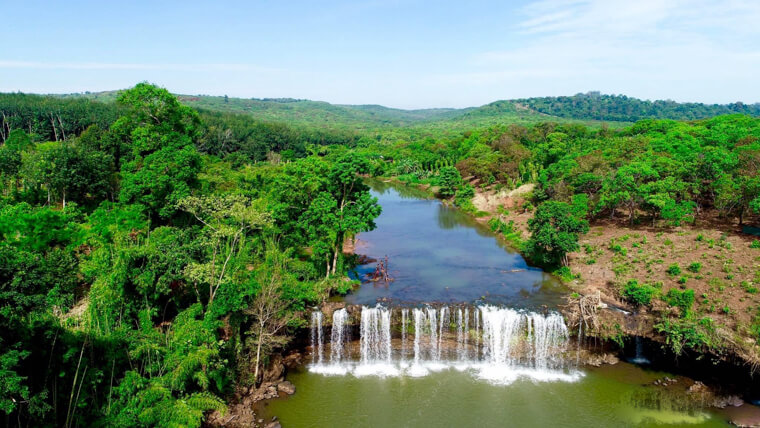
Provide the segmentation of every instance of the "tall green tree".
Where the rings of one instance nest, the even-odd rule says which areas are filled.
[[[579,234],[588,232],[588,222],[578,215],[584,211],[578,207],[563,202],[547,201],[537,207],[534,217],[528,223],[531,236],[526,245],[527,252],[535,260],[547,265],[568,265],[567,254],[578,249]]]
[[[152,218],[166,220],[176,213],[178,202],[183,198],[190,196],[192,191],[198,185],[197,176],[201,166],[199,154],[194,146],[199,120],[197,112],[179,103],[177,98],[164,89],[145,83],[140,83],[135,88],[125,91],[119,96],[118,101],[126,110],[126,114],[119,118],[112,127],[112,131],[126,139],[131,150],[129,160],[121,166],[122,180],[119,198],[124,203],[137,203],[147,207]]]

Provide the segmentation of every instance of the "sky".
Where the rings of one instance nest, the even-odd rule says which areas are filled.
[[[712,103],[760,102],[760,0],[609,0],[469,1],[365,0],[341,1],[258,0],[178,1],[162,0],[117,2],[98,0],[1,0],[3,48],[0,52],[0,92],[66,93],[123,89],[145,80],[181,94],[203,94],[250,98],[287,97],[347,104],[378,104],[401,108],[454,107],[478,106],[500,99],[565,95],[594,90],[643,98]]]

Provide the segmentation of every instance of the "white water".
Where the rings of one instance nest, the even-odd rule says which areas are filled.
[[[312,313],[311,343],[314,355],[310,370],[321,374],[365,376],[424,376],[431,372],[448,369],[467,370],[477,377],[495,383],[510,383],[521,378],[537,381],[574,381],[582,375],[565,358],[569,337],[567,328],[561,315],[557,313],[541,314],[491,306],[468,307],[451,309],[447,307],[436,308],[430,307],[401,310],[400,325],[392,325],[392,311],[379,305],[375,307],[363,307],[361,311],[358,355],[351,355],[349,347],[350,339],[349,313],[344,309],[333,312],[329,361],[325,361],[323,337],[323,316],[318,310]],[[407,360],[405,353],[407,341],[413,333],[413,360]],[[407,334],[407,323],[411,323],[413,327]],[[396,331],[396,350],[392,343]]]
[[[317,360],[318,364],[323,364],[323,314],[319,311],[313,311],[311,318],[311,334],[310,336],[312,349],[317,349]]]
[[[344,309],[338,309],[333,314],[333,321],[331,335],[331,348],[330,360],[331,364],[340,364],[346,352],[346,345],[350,340],[350,333],[349,326],[345,323],[348,319],[348,312]]]

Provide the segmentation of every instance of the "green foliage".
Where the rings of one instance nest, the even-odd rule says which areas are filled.
[[[526,249],[531,258],[537,261],[548,265],[567,264],[567,253],[578,250],[578,234],[588,232],[588,222],[584,219],[577,217],[571,205],[561,202],[549,201],[539,205],[534,216],[529,222],[530,238],[526,244]]]
[[[677,263],[671,263],[673,264],[669,265],[666,271],[669,275],[674,276],[679,275],[681,272],[681,268],[679,264]]]
[[[706,317],[697,320],[692,317],[687,317],[674,320],[665,318],[660,322],[655,325],[655,330],[665,335],[666,343],[676,355],[682,354],[684,350],[690,349],[697,351],[703,351],[714,349],[717,345],[717,339],[715,339],[715,328],[711,319]]]
[[[235,170],[233,162],[199,154],[197,147],[210,150],[212,126],[224,126],[224,117],[210,124],[163,89],[141,83],[119,95],[118,118],[62,136],[69,128],[55,126],[59,141],[38,143],[15,127],[0,148],[0,180],[4,186],[0,203],[0,411],[10,420],[31,426],[201,426],[210,410],[221,410],[234,385],[255,385],[260,379],[239,376],[252,366],[252,340],[256,344],[256,368],[288,341],[288,329],[299,324],[294,315],[338,292],[345,293],[354,283],[343,281],[342,245],[357,233],[372,229],[380,209],[361,177],[384,168],[376,155],[337,151],[329,154],[314,147],[315,156],[306,157],[293,138],[278,145],[269,140],[255,140]],[[245,165],[253,159],[268,158],[269,164]]]
[[[702,264],[698,262],[692,262],[687,268],[690,272],[697,273],[699,273],[702,267]]]
[[[682,318],[688,316],[691,312],[695,299],[694,289],[679,290],[674,288],[669,290],[667,294],[662,299],[671,306],[678,307],[680,310]]]
[[[468,184],[464,184],[456,193],[454,203],[466,212],[474,213],[476,209],[472,202],[472,198],[474,197],[475,193],[474,188]]]
[[[648,306],[651,304],[652,298],[656,296],[659,292],[659,288],[653,286],[649,284],[639,284],[637,280],[629,280],[626,284],[622,292],[622,296],[631,303],[637,306]]]
[[[455,167],[448,166],[440,169],[439,172],[439,176],[438,180],[440,188],[439,193],[442,197],[447,198],[455,195],[458,189],[461,185],[462,179],[460,173]]]
[[[193,144],[199,122],[197,113],[187,107],[181,105],[177,99],[166,90],[142,82],[134,88],[123,92],[117,100],[126,108],[127,114],[121,117],[113,126],[116,134],[125,136],[128,145],[131,149],[131,159],[121,166],[122,180],[119,200],[125,203],[137,203],[147,207],[153,218],[159,217],[165,219],[175,214],[177,204],[181,199],[190,196],[192,189],[197,187],[197,175],[200,170],[200,158]]]

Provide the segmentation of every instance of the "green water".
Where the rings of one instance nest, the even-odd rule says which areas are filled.
[[[692,426],[696,427],[729,426],[722,416],[697,409],[692,409],[682,400],[684,393],[646,385],[666,374],[648,371],[626,363],[585,371],[585,375],[577,382],[543,382],[517,381],[509,385],[493,385],[473,377],[469,373],[449,370],[418,378],[408,377],[380,377],[324,376],[301,370],[287,376],[297,387],[296,395],[268,402],[260,411],[266,418],[276,414],[285,428],[312,427],[490,427],[498,426],[517,427],[565,427]],[[635,404],[645,402],[647,406]]]

